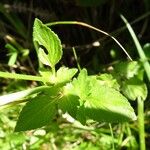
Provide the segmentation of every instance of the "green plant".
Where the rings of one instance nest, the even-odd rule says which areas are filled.
[[[141,62],[134,61],[130,62],[120,62],[114,66],[114,70],[112,73],[112,75],[116,77],[118,82],[121,83],[118,85],[122,86],[120,88],[122,92],[128,99],[133,101],[137,100],[138,106],[138,111],[137,109],[138,115],[138,124],[140,140],[140,146],[143,147],[142,145],[144,145],[145,148],[145,144],[144,140],[145,138],[144,129],[144,101],[147,97],[147,93],[148,93],[147,87],[143,80],[144,71],[142,68],[142,64]],[[143,149],[145,149],[144,148],[140,148]]]
[[[145,142],[145,133],[144,116],[144,101],[146,98],[147,94],[147,90],[146,86],[142,81],[143,77],[141,80],[136,78],[135,78],[131,80],[130,81],[127,93],[131,96],[132,94],[132,98],[130,99],[134,100],[137,99],[138,107],[138,118],[139,136],[140,146],[141,150],[145,150],[146,149]],[[122,20],[124,21],[134,42],[136,47],[141,60],[142,64],[147,75],[147,77],[150,83],[150,65],[145,54],[143,49],[138,40],[135,33],[134,32],[132,28],[126,19],[121,15]]]
[[[26,103],[21,112],[14,131],[22,131],[34,129],[47,125],[56,117],[56,114],[60,114],[67,113],[77,120],[84,124],[90,119],[100,122],[122,122],[132,120],[136,120],[136,116],[133,109],[127,99],[120,93],[118,89],[119,86],[114,78],[108,82],[108,74],[100,75],[88,75],[87,70],[83,68],[79,73],[77,77],[74,77],[78,70],[79,69],[73,68],[68,68],[63,66],[56,70],[56,65],[62,57],[62,48],[61,43],[57,35],[49,28],[45,25],[39,20],[35,19],[33,31],[33,40],[36,47],[36,51],[41,65],[39,69],[40,76],[35,76],[15,74],[11,74],[11,78],[17,79],[32,80],[43,82],[43,86],[41,86],[8,95],[1,96],[0,99],[1,105],[8,104],[12,104],[16,103],[27,102]],[[0,77],[10,77],[10,73],[0,72]]]

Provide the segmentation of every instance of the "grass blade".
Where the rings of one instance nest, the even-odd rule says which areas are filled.
[[[150,65],[147,60],[147,58],[139,42],[135,33],[130,25],[126,19],[123,15],[120,15],[125,24],[126,24],[127,28],[128,29],[131,36],[137,49],[139,55],[141,60],[142,60],[143,65],[146,73],[149,80],[150,82]]]

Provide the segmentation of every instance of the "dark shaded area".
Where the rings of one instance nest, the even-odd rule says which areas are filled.
[[[105,0],[97,2],[96,0],[92,2],[81,0],[75,0],[71,1],[67,0],[53,0],[49,1],[45,0],[41,1],[30,0],[26,1],[15,1],[2,0],[0,4],[8,15],[15,20],[17,25],[21,27],[19,24],[24,24],[21,31],[24,36],[22,36],[10,21],[5,15],[3,11],[0,14],[1,18],[0,22],[1,30],[1,40],[4,39],[7,34],[10,34],[15,37],[17,41],[26,48],[29,48],[32,59],[34,59],[33,45],[31,44],[32,38],[32,28],[33,22],[35,17],[37,17],[46,23],[50,22],[59,21],[72,21],[72,20],[85,22],[109,33],[115,31],[124,25],[123,21],[120,19],[119,14],[123,14],[128,20],[130,23],[142,15],[149,11],[150,5],[148,1],[134,1],[136,0],[130,1],[111,1]],[[80,60],[81,66],[91,68],[93,68],[96,72],[100,70],[101,66],[96,64],[106,64],[110,63],[113,59],[110,55],[110,51],[112,48],[116,50],[117,58],[115,59],[125,59],[127,58],[123,51],[119,48],[117,44],[111,39],[102,34],[96,32],[87,28],[76,25],[58,25],[51,27],[59,36],[61,40],[64,45],[64,50],[65,56],[63,62],[67,65],[75,66],[75,65],[71,48],[72,46],[76,46],[76,50]],[[132,25],[137,35],[139,36],[141,43],[145,44],[150,39],[149,35],[148,20],[148,16],[136,23]],[[132,56],[136,58],[137,54],[136,50],[127,30],[119,31],[113,35],[123,44],[123,45]],[[91,44],[97,40],[101,42],[99,47],[95,47]],[[2,46],[0,54],[4,55]],[[2,45],[5,45],[4,41]]]

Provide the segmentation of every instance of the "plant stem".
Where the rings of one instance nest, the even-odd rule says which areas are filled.
[[[52,73],[55,77],[56,76],[56,72],[55,67],[56,66],[52,67]]]
[[[123,139],[125,127],[125,124],[119,124],[120,132],[118,139],[118,144],[120,150],[121,148],[121,146]]]
[[[142,97],[138,97],[137,102],[138,100],[138,121],[139,135],[140,146],[140,150],[145,150],[146,149],[145,144],[145,135],[144,120],[144,101],[140,98]]]
[[[112,150],[115,150],[114,143],[114,139],[113,130],[111,124],[109,122],[109,126],[111,134],[113,140],[112,141]]]
[[[131,130],[129,126],[129,123],[126,123],[126,125],[128,137],[130,137],[129,143],[130,147],[130,149],[133,149],[134,145],[132,138],[132,135]]]
[[[109,37],[115,41],[118,45],[124,52],[131,61],[132,61],[132,59],[128,53],[124,48],[118,41],[117,39],[108,33],[95,27],[83,22],[75,21],[56,21],[58,22],[53,22],[45,24],[48,26],[59,25],[63,24],[67,25],[71,24],[83,26],[91,29],[101,33]]]
[[[74,47],[72,48],[75,59],[76,60],[77,66],[79,70],[80,72],[81,70],[81,69],[80,65],[78,61],[77,55]]]
[[[4,78],[17,79],[24,80],[39,81],[45,82],[49,82],[49,80],[45,78],[39,76],[27,75],[14,73],[4,72],[0,71],[0,79],[1,77]]]

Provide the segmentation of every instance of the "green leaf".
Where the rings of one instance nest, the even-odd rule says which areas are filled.
[[[140,66],[138,62],[137,61],[134,61],[130,62],[120,62],[114,66],[114,69],[116,70],[114,70],[116,74],[120,77],[124,78],[124,77],[128,79],[134,77],[132,76],[137,75],[140,68]]]
[[[72,81],[73,89],[71,89],[75,92],[73,93],[81,98],[79,99],[85,100],[88,95],[90,94],[90,90],[92,85],[91,79],[93,78],[91,76],[90,78],[87,74],[87,70],[86,69],[82,69],[77,78],[74,78],[73,83]]]
[[[34,22],[33,35],[33,41],[38,43],[39,46],[41,46],[37,52],[40,59],[43,64],[50,66],[53,68],[58,63],[62,56],[62,48],[60,40],[56,34],[49,28],[45,25],[38,19],[36,18]]]
[[[123,82],[122,90],[124,95],[131,100],[135,100],[139,97],[140,97],[144,100],[146,99],[148,91],[147,90],[146,84],[144,84],[144,82],[135,77],[131,78],[130,79],[125,81],[126,82]]]
[[[95,82],[95,84],[92,89],[91,92],[84,105],[86,110],[86,115],[87,117],[96,121],[115,122],[119,122],[132,120],[136,120],[136,116],[133,109],[128,101],[124,96],[114,89],[107,86],[103,86],[101,85],[97,82]]]
[[[105,74],[107,73],[103,74],[102,74],[96,77],[99,81],[101,85],[106,85],[107,86],[115,89],[118,90],[120,89],[120,85],[118,83],[116,79],[115,80],[111,74]]]
[[[32,99],[25,105],[20,114],[17,124],[15,128],[15,131],[24,131],[39,128],[46,125],[50,123],[50,122],[54,117],[56,113],[56,106],[55,99],[56,97],[51,96],[47,94],[41,94],[43,95],[38,95],[38,96]]]
[[[13,133],[7,134],[7,140],[10,141],[12,141],[10,142],[17,146],[18,145],[22,145],[22,142],[23,144],[26,140],[26,138],[25,134],[24,134],[20,132],[21,133]]]
[[[79,98],[78,96],[74,94],[73,87],[71,83],[69,83],[65,85],[61,91],[62,95],[63,96],[59,99],[58,103],[58,107],[64,112],[62,113],[66,113],[66,112],[70,114],[71,116],[75,118],[76,117],[77,109],[78,105],[79,107]]]
[[[8,54],[10,57],[8,63],[9,66],[13,66],[16,62],[18,54],[17,50],[14,46],[10,44],[6,44],[5,47],[5,48],[9,50],[9,54]]]
[[[118,91],[111,87],[110,88],[108,84],[102,84],[101,81],[96,79],[96,76],[89,76],[88,77],[87,72],[84,68],[79,74],[80,75],[65,87],[67,92],[70,94],[75,95],[79,97],[79,105],[77,106],[76,119],[82,123],[84,124],[85,123],[87,118],[92,119],[96,121],[115,122],[119,122],[132,120],[136,120],[136,116],[133,109],[127,99]],[[100,79],[103,79],[107,76],[103,76],[105,77]]]
[[[16,52],[12,53],[11,54],[11,55],[9,59],[8,64],[9,66],[13,66],[16,62],[18,54],[19,53],[14,53]]]
[[[143,48],[143,50],[147,58],[150,59],[150,43],[146,43]]]
[[[51,64],[50,60],[48,56],[41,47],[40,49],[39,47],[39,51],[38,56],[40,60],[44,65],[51,66]]]
[[[63,67],[59,68],[59,69],[56,74],[57,80],[56,82],[59,83],[64,83],[69,82],[72,78],[77,72],[78,70],[74,68],[72,69],[70,69],[66,67]]]
[[[78,97],[74,95],[66,94],[68,95],[64,95],[61,99],[59,99],[58,107],[64,112],[62,113],[66,113],[66,112],[72,116],[72,117],[76,118],[77,108],[77,107],[79,104],[79,97]]]
[[[57,81],[55,81],[55,76],[50,69],[44,68],[40,68],[39,71],[40,75],[48,81],[53,84]]]
[[[50,81],[50,83],[53,83],[58,85],[58,84],[62,86],[71,80],[73,76],[77,73],[78,70],[74,68],[70,69],[66,67],[62,67],[58,69],[55,76],[49,69],[41,68],[40,67],[40,71],[39,71],[42,76],[46,79]]]

